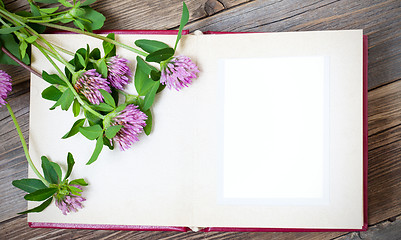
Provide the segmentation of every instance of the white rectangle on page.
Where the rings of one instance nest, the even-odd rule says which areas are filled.
[[[231,202],[277,204],[318,204],[328,200],[328,123],[329,119],[328,76],[328,58],[323,56],[303,56],[301,57],[253,58],[245,59],[225,59],[220,62],[222,71],[220,75],[224,79],[223,130],[222,198],[224,202]]]

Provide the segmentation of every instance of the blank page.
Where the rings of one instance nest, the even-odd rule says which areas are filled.
[[[200,107],[198,137],[204,140],[203,150],[199,151],[199,160],[194,163],[197,170],[194,182],[196,191],[194,196],[196,227],[253,227],[276,228],[328,228],[361,229],[363,224],[363,196],[362,91],[362,30],[341,31],[215,35],[206,35],[199,39],[197,59],[203,72],[196,85],[205,93],[199,101],[204,107]]]
[[[328,116],[324,116],[328,109],[328,90],[325,94],[325,86],[328,86],[328,69],[326,65],[324,55],[315,57],[291,57],[222,59],[220,71],[224,82],[223,151],[223,199],[263,200],[267,202],[280,204],[286,202],[301,203],[308,199],[324,199],[324,190],[329,188],[328,182],[324,180],[324,168],[328,163],[328,152],[325,148],[328,131]],[[247,127],[247,123],[251,123],[252,127]]]

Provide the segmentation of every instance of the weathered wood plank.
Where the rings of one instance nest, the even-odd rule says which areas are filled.
[[[120,0],[113,0],[112,3],[108,0],[99,0],[90,6],[95,9],[107,17],[107,20],[104,26],[104,29],[166,29],[175,27],[179,25],[180,21],[182,5],[182,0],[162,1],[163,0],[149,1],[134,0],[130,1]],[[199,1],[193,0],[187,0],[186,3],[190,11],[190,21],[194,21],[216,13],[218,9],[222,10],[231,8],[243,3],[249,2],[251,0],[203,0]],[[6,8],[15,11],[29,10],[29,5],[27,1],[17,0],[15,1],[4,1]],[[212,5],[222,6],[222,9],[216,7],[215,11],[210,12],[210,6],[214,6]],[[41,4],[44,6],[55,6],[50,4]]]
[[[372,135],[401,124],[401,93],[400,89],[401,85],[401,81],[395,81],[395,82],[381,87],[369,92],[368,97],[368,123],[369,135]]]
[[[400,14],[401,2],[396,0],[390,1],[353,1],[349,0],[333,1],[295,1],[291,0],[277,1],[256,1],[252,2],[231,0],[217,1],[194,1],[187,1],[191,14],[189,29],[194,29],[221,31],[252,31],[263,32],[363,28],[369,36],[369,86],[372,88],[401,78],[400,58],[401,44],[401,18]],[[242,239],[246,238],[265,239],[331,239],[344,233],[186,233],[164,232],[125,232],[76,230],[28,229],[25,217],[15,217],[15,212],[25,208],[26,204],[22,199],[23,193],[9,184],[12,180],[25,177],[27,167],[16,132],[12,132],[6,108],[0,108],[0,203],[0,239],[55,238],[78,238],[141,239],[145,238],[184,239]],[[369,96],[369,223],[374,224],[401,213],[400,159],[401,145],[399,139],[401,127],[399,120],[400,83],[396,82],[371,90]],[[92,6],[106,15],[108,19],[104,29],[164,29],[177,27],[179,22],[181,1],[136,1],[114,0],[112,7],[109,0],[101,0]],[[10,102],[16,111],[26,137],[28,128],[28,108],[29,74],[21,68],[8,66],[4,68],[13,76],[14,92]],[[378,239],[388,233],[401,234],[399,229],[383,224],[383,230],[372,238]],[[21,0],[5,1],[7,6],[20,10],[28,8],[26,2]]]
[[[368,186],[368,206],[369,224],[371,225],[401,214],[401,163],[400,159],[401,153],[401,140],[397,141],[369,151],[369,163]]]
[[[198,29],[202,31],[223,31],[246,32],[272,32],[295,31],[328,30],[351,29],[364,29],[364,34],[369,35],[369,88],[401,78],[401,30],[401,17],[400,13],[401,5],[401,1],[395,0],[384,1],[380,0],[357,1],[349,0],[326,0],[322,1],[304,0],[286,0],[280,1],[276,0],[274,1],[257,1],[225,11],[213,16],[189,24],[188,28],[193,31]]]
[[[335,240],[358,240],[362,239],[371,240],[377,239],[394,240],[399,240],[400,238],[401,221],[401,217],[397,217],[399,218],[395,218],[390,221],[385,221],[378,224],[369,228],[366,232],[351,233],[344,236],[338,237],[340,238],[335,238]]]
[[[26,209],[26,203],[23,198],[24,192],[12,186],[11,183],[14,180],[25,178],[27,177],[27,168],[28,168],[23,150],[17,132],[6,108],[2,107],[0,110],[0,140],[0,203],[0,222],[15,216],[17,212]],[[26,141],[28,140],[29,118],[29,93],[22,94],[16,97],[12,97],[25,89],[26,91],[25,81],[24,84],[18,84],[14,86],[15,93],[8,99],[23,133]]]
[[[46,229],[30,229],[27,225],[25,216],[20,216],[1,223],[0,224],[0,239],[54,239],[58,238],[67,239],[135,239],[189,239],[193,240],[200,239],[270,239],[295,239],[316,240],[329,239],[345,234],[340,232],[312,233],[302,233],[298,232],[294,233],[248,233],[214,232],[210,233],[192,232],[188,232],[184,233],[180,232],[161,232],[155,231],[151,232],[135,231],[116,231],[94,230],[82,230]]]

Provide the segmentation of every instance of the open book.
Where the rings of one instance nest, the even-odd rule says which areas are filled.
[[[283,33],[206,34],[183,36],[177,50],[196,62],[201,72],[191,86],[180,91],[165,90],[157,96],[153,108],[153,129],[149,137],[143,134],[130,150],[125,151],[104,149],[96,162],[89,166],[85,165],[91,155],[95,144],[79,134],[64,140],[60,139],[76,120],[70,111],[48,110],[54,103],[41,98],[41,93],[49,84],[35,76],[31,76],[30,151],[33,160],[40,166],[40,156],[45,155],[65,168],[65,155],[71,150],[76,161],[72,178],[83,176],[90,185],[84,189],[85,207],[77,212],[64,216],[54,204],[41,213],[32,213],[27,216],[31,227],[46,227],[145,230],[170,230],[185,231],[191,228],[206,231],[335,231],[365,230],[367,226],[367,87],[366,83],[367,45],[361,30]],[[73,51],[88,43],[92,48],[101,46],[101,41],[85,36],[73,34],[52,34],[45,37],[50,41]],[[137,39],[152,39],[174,44],[176,35],[133,34],[116,35],[119,41],[132,46]],[[36,48],[32,50],[32,68],[56,73]],[[131,61],[131,70],[135,65],[135,55],[119,47],[116,53]],[[135,94],[135,89],[132,83],[126,90]],[[30,203],[29,208],[35,207],[35,203]]]

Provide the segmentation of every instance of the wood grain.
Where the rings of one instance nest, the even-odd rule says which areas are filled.
[[[369,135],[380,133],[386,129],[394,127],[401,124],[401,120],[400,116],[401,112],[401,103],[400,99],[401,95],[399,89],[401,86],[401,81],[397,81],[393,83],[386,85],[374,90],[369,92],[368,99],[368,113]]]
[[[190,10],[190,23],[187,28],[192,30],[264,32],[281,31],[297,31],[363,28],[365,33],[369,36],[369,107],[369,218],[370,230],[365,233],[238,233],[188,233],[166,232],[135,232],[51,229],[31,229],[26,225],[26,216],[17,216],[16,212],[26,208],[26,204],[22,197],[24,193],[10,185],[12,180],[23,178],[27,176],[27,166],[18,137],[5,108],[0,109],[0,239],[128,239],[296,239],[358,239],[362,237],[369,239],[397,239],[401,234],[399,219],[393,223],[385,221],[401,214],[401,85],[401,0],[369,0],[363,1],[341,0],[275,0],[257,1],[235,0],[205,0],[199,1],[186,1]],[[100,0],[92,6],[108,18],[104,29],[167,29],[176,28],[179,24],[181,0],[166,1],[112,0]],[[13,92],[9,100],[16,114],[26,138],[28,138],[29,112],[29,74],[20,67],[0,65],[1,69],[6,70],[13,78]],[[28,8],[25,0],[4,1],[8,8],[14,10],[24,10]]]
[[[60,238],[65,239],[133,239],[205,239],[286,239],[294,239],[315,240],[328,239],[345,234],[343,233],[330,232],[326,233],[273,233],[238,233],[224,232],[202,233],[188,232],[184,233],[180,232],[163,232],[155,231],[151,232],[137,231],[116,231],[94,230],[74,230],[52,229],[32,229],[27,226],[25,216],[19,216],[1,223],[0,236],[6,239],[56,239]]]
[[[207,31],[261,32],[305,31],[318,30],[364,29],[364,34],[368,35],[369,39],[369,88],[375,87],[384,83],[398,79],[401,74],[401,9],[401,1],[397,0],[387,0],[389,1],[375,0],[358,1],[350,0],[326,0],[320,1],[306,0],[285,0],[281,1],[275,0],[273,1],[255,1],[240,7],[233,8],[210,17],[192,23],[187,27],[192,31],[196,30]]]

